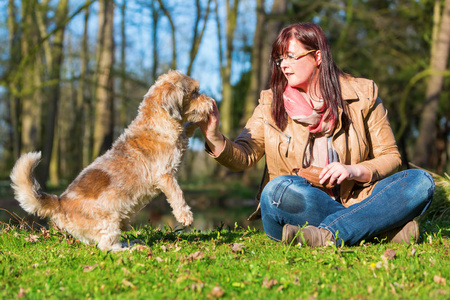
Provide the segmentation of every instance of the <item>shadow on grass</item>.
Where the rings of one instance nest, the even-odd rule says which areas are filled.
[[[214,230],[206,232],[193,229],[190,233],[183,232],[183,229],[173,229],[166,227],[164,229],[158,228],[152,228],[149,224],[133,231],[125,232],[121,235],[123,240],[128,241],[139,240],[144,242],[147,246],[151,246],[160,242],[168,242],[166,243],[180,242],[184,241],[189,243],[194,242],[206,242],[214,240],[215,244],[227,244],[232,243],[244,237],[250,237],[257,234],[261,234],[259,230],[243,229],[244,228],[224,229],[223,223]]]

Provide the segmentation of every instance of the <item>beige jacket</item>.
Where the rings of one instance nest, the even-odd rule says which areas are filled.
[[[340,162],[348,165],[360,164],[369,169],[372,175],[370,182],[362,184],[352,180],[345,180],[340,187],[340,202],[347,207],[364,199],[371,193],[376,182],[395,172],[401,163],[401,159],[390,124],[387,117],[387,112],[378,96],[378,90],[376,84],[370,80],[359,78],[348,77],[341,79],[341,85],[343,100],[347,102],[350,117],[352,122],[347,133],[339,126],[334,132],[332,140],[334,149],[338,152]],[[265,184],[279,175],[293,174],[293,169],[301,167],[305,150],[310,133],[307,127],[288,118],[287,128],[283,132],[276,126],[271,114],[272,90],[266,90],[261,92],[259,104],[255,109],[253,114],[240,134],[233,142],[226,138],[224,150],[215,159],[221,164],[235,171],[240,171],[252,167],[265,155],[266,163],[266,169],[257,200]]]

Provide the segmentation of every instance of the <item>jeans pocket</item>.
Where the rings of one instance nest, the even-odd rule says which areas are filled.
[[[291,179],[287,179],[282,181],[276,186],[272,195],[271,204],[277,207],[281,204],[282,200],[286,190],[293,182]]]

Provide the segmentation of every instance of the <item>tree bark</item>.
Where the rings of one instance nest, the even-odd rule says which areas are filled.
[[[127,99],[126,94],[126,39],[126,1],[124,1],[120,7],[121,15],[121,33],[120,56],[120,93],[121,97],[120,116],[119,121],[120,119],[120,127],[123,128],[127,126],[127,116],[126,103]]]
[[[152,74],[152,80],[155,81],[157,77],[158,72],[157,68],[158,66],[158,34],[157,36],[158,29],[159,13],[157,9],[154,1],[151,2],[152,33],[152,51],[153,55]]]
[[[94,128],[93,158],[97,157],[105,152],[111,147],[113,140],[114,119],[113,90],[113,75],[114,53],[114,38],[113,34],[114,20],[114,0],[101,0],[99,3],[99,20],[97,52],[97,57],[98,67],[96,71],[97,80],[96,91],[96,116]]]
[[[171,68],[172,70],[176,70],[177,66],[176,59],[177,61],[176,47],[176,43],[175,32],[176,32],[174,23],[170,13],[167,9],[162,1],[163,0],[158,0],[161,9],[168,20],[171,28],[172,46],[172,53]]]
[[[230,80],[231,76],[233,45],[234,33],[236,27],[238,7],[239,5],[239,0],[234,0],[233,5],[230,5],[230,0],[226,0],[227,19],[226,26],[226,36],[225,43],[226,41],[225,56],[225,65],[221,60],[222,90],[222,100],[220,104],[221,111],[222,131],[225,136],[232,138],[231,135],[233,131],[233,109],[232,86]]]
[[[77,101],[76,107],[77,115],[75,122],[76,129],[75,131],[80,147],[78,161],[80,165],[79,169],[89,164],[92,156],[92,139],[93,125],[91,96],[90,98],[87,94],[89,78],[88,77],[88,65],[89,61],[88,50],[88,35],[90,10],[89,6],[85,8],[84,25],[84,29],[82,39],[80,59],[81,61],[80,77],[78,82]]]
[[[262,64],[261,67],[261,78],[259,90],[263,90],[269,88],[269,85],[272,72],[269,62],[270,57],[273,43],[284,25],[283,18],[273,18],[270,16],[284,16],[286,13],[288,0],[279,0],[273,2],[272,8],[268,19],[265,25],[265,35],[263,45],[263,49],[261,57]]]
[[[8,17],[7,21],[9,34],[8,39],[8,47],[10,55],[10,63],[8,67],[8,71],[11,72],[15,66],[19,64],[21,51],[20,45],[19,28],[16,18],[16,11],[15,0],[9,0],[8,7]],[[10,138],[11,142],[12,158],[15,162],[19,158],[21,147],[21,127],[19,124],[21,112],[21,105],[19,97],[10,91],[9,94],[9,108],[11,124],[12,128]]]
[[[442,15],[435,11],[435,25],[438,30],[434,30],[431,53],[431,57],[430,68],[433,72],[429,79],[426,94],[425,104],[422,111],[419,133],[416,143],[414,157],[414,163],[424,168],[436,168],[437,159],[436,146],[437,130],[436,132],[437,115],[439,100],[443,84],[443,73],[446,69],[448,61],[450,42],[450,0],[445,0]],[[436,8],[440,5],[439,0],[436,0]],[[436,19],[440,16],[440,20]]]
[[[196,0],[196,19],[194,24],[193,33],[194,31],[194,36],[192,40],[192,44],[190,54],[190,58],[189,63],[186,74],[191,77],[192,68],[200,46],[202,39],[206,26],[210,10],[211,0],[208,0],[205,14],[203,20],[203,26],[201,29],[199,28],[201,17],[201,5],[199,0]]]
[[[241,126],[244,126],[247,121],[251,116],[259,98],[260,89],[261,85],[261,79],[262,75],[261,71],[263,63],[269,63],[262,61],[262,50],[263,40],[265,35],[264,24],[266,21],[266,16],[265,9],[264,0],[256,0],[256,14],[257,20],[254,34],[252,51],[251,56],[251,64],[252,66],[251,71],[250,86],[245,98],[244,111],[242,118],[240,122]]]
[[[21,127],[22,125],[21,136],[21,153],[36,151],[40,145],[41,123],[41,111],[39,103],[40,99],[39,97],[40,91],[38,91],[41,85],[39,63],[39,55],[33,55],[33,45],[38,43],[39,32],[36,29],[36,24],[34,20],[34,16],[37,1],[26,1],[22,3],[22,35],[21,46],[23,63],[27,63],[25,68],[24,66],[18,75],[20,83],[20,95],[22,104]]]
[[[49,78],[50,82],[55,82],[48,89],[49,100],[46,121],[42,156],[40,180],[44,186],[49,176],[49,169],[53,148],[55,133],[55,125],[57,118],[57,114],[59,102],[60,94],[61,66],[63,61],[63,49],[65,29],[65,21],[68,15],[68,0],[60,0],[55,16],[56,18],[56,26],[60,28],[55,34],[52,45],[48,45],[49,40],[44,44],[46,48],[52,48],[45,51],[46,55],[47,66],[50,75]]]

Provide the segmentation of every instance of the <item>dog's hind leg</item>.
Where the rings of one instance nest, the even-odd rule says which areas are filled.
[[[121,235],[121,231],[119,227],[119,223],[115,224],[110,224],[102,230],[101,229],[100,236],[97,246],[100,250],[106,250],[119,251],[124,250],[121,243],[120,242]]]
[[[159,187],[161,191],[165,194],[170,205],[172,207],[173,213],[177,221],[187,226],[191,224],[193,220],[193,215],[189,207],[186,202],[182,191],[176,180],[172,175],[167,174],[162,176],[159,182]]]

